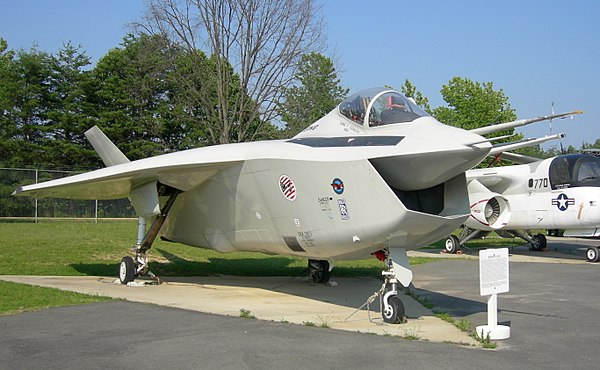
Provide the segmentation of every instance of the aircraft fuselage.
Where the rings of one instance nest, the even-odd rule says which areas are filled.
[[[402,192],[391,188],[367,159],[343,161],[285,160],[272,158],[247,160],[220,171],[198,187],[185,191],[174,204],[163,230],[163,235],[168,239],[194,246],[211,248],[223,252],[242,250],[325,259],[349,259],[367,257],[370,253],[389,246],[414,249],[438,240],[459,226],[469,216],[464,174],[449,179],[425,196],[436,198],[428,205],[409,204],[410,210],[399,197],[419,197],[419,191]],[[326,159],[328,151],[320,149]],[[306,151],[320,150],[306,147]]]

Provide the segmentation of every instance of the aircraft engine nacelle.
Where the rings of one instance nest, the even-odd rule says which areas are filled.
[[[476,229],[485,230],[496,230],[506,226],[511,216],[510,208],[507,199],[496,193],[488,192],[483,193],[475,193],[469,194],[470,202],[470,209],[471,217],[466,221],[466,226]]]

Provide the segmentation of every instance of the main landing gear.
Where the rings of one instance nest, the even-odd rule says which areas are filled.
[[[480,237],[486,235],[488,232],[480,230],[473,230],[466,227],[461,231],[460,238],[454,235],[450,235],[446,240],[444,245],[444,249],[446,253],[452,254],[456,254],[462,247],[468,241],[474,238]]]
[[[597,247],[589,247],[586,252],[586,258],[588,262],[599,262],[600,260],[599,248]]]
[[[324,284],[328,282],[330,278],[330,272],[331,270],[329,262],[325,260],[321,260],[309,259],[308,261],[309,277],[312,281],[316,283],[320,283]]]
[[[450,235],[446,240],[444,246],[445,252],[453,254],[458,252],[465,243],[472,239],[486,235],[489,231],[476,230],[465,227],[460,234],[460,238],[453,235]],[[518,237],[528,242],[531,246],[531,250],[537,251],[541,251],[546,248],[547,242],[545,235],[541,234],[530,235],[526,232],[518,230],[497,230],[496,232],[503,237]]]
[[[137,243],[132,249],[135,253],[135,259],[129,256],[122,257],[119,269],[119,279],[122,284],[127,284],[136,278],[143,275],[147,275],[159,283],[161,283],[157,276],[152,273],[149,269],[148,260],[146,253],[151,247],[159,232],[175,200],[181,191],[159,183],[158,192],[159,196],[170,196],[148,230],[145,231],[146,222],[144,218],[140,217],[140,221],[138,224],[138,235],[144,235],[142,240]]]

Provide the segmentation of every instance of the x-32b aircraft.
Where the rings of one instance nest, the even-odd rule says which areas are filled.
[[[289,140],[238,143],[198,148],[130,162],[96,126],[85,134],[108,167],[95,171],[19,188],[13,193],[18,196],[100,199],[130,198],[139,220],[135,257],[125,256],[120,262],[119,277],[124,285],[140,275],[149,274],[147,252],[159,233],[166,239],[196,247],[210,248],[221,252],[250,251],[303,257],[308,260],[309,274],[317,282],[327,282],[332,260],[361,259],[374,255],[386,261],[387,265],[383,272],[385,283],[379,294],[383,320],[389,323],[402,322],[405,309],[397,294],[397,283],[407,286],[413,278],[405,251],[424,246],[445,237],[469,218],[469,207],[465,173],[490,154],[539,142],[534,140],[497,147],[480,135],[550,118],[544,117],[495,125],[470,131],[441,124],[397,91],[381,88],[360,91],[346,99],[335,109]],[[146,219],[154,221],[147,228]]]
[[[542,160],[504,152],[503,156],[510,160],[531,163],[509,166],[469,170],[467,176],[471,214],[465,223],[461,238],[451,235],[446,239],[445,248],[447,252],[454,253],[467,241],[494,231],[502,236],[522,238],[531,243],[533,250],[542,250],[546,245],[546,237],[542,234],[529,235],[525,230],[540,229],[565,229],[565,236],[588,238],[600,237],[600,158],[585,154],[574,154],[562,155]],[[591,262],[600,262],[598,247],[589,247],[586,254],[587,260]]]

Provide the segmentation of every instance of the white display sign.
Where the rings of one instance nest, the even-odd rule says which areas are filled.
[[[482,296],[508,292],[509,290],[509,271],[508,248],[503,248],[501,249],[492,249],[480,250],[479,254],[480,274],[480,293]]]

